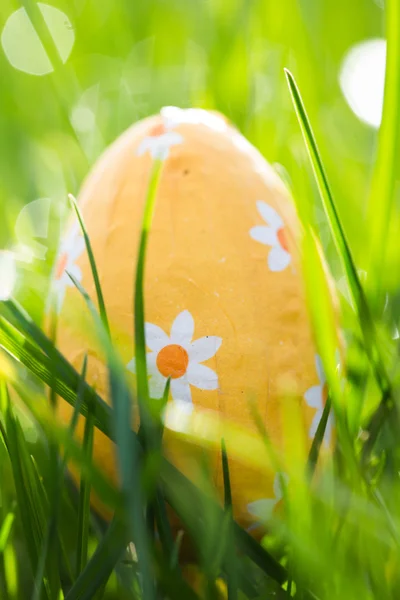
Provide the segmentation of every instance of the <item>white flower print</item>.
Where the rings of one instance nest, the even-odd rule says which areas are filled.
[[[167,128],[165,124],[161,123],[152,128],[149,133],[140,143],[137,149],[137,155],[141,156],[149,152],[154,160],[158,159],[163,161],[167,159],[169,155],[171,147],[183,143],[183,137],[178,133]]]
[[[149,323],[145,324],[146,345],[152,350],[147,355],[147,366],[149,377],[149,392],[151,397],[157,399],[162,397],[168,377],[171,379],[170,387],[172,398],[176,401],[181,401],[192,407],[191,385],[203,390],[214,390],[218,388],[218,376],[212,369],[200,363],[214,356],[221,346],[222,338],[215,336],[206,336],[193,341],[194,327],[194,321],[190,312],[186,310],[179,314],[173,322],[169,337],[159,326]],[[136,363],[134,357],[127,365],[129,371],[136,373]]]
[[[161,114],[163,118],[167,129],[175,127],[182,124],[199,124],[204,125],[216,131],[226,131],[228,125],[222,116],[200,108],[189,108],[183,109],[173,106],[166,106],[161,109]]]
[[[250,236],[255,240],[272,248],[269,253],[268,258],[268,265],[271,271],[275,272],[282,271],[291,263],[291,256],[289,252],[288,247],[284,223],[282,219],[276,211],[269,205],[262,201],[257,201],[257,207],[260,214],[266,222],[267,226],[263,225],[253,227],[250,231]]]
[[[283,473],[276,473],[273,485],[274,498],[262,498],[252,502],[247,505],[247,509],[250,514],[258,520],[251,528],[255,528],[260,524],[270,521],[273,517],[275,511],[279,504],[281,504],[284,498],[284,495],[282,487],[282,480],[284,481],[284,485],[286,485],[289,479],[288,475]]]
[[[78,281],[82,281],[82,274],[81,270],[75,263],[85,249],[85,242],[78,225],[74,226],[63,240],[61,244],[55,266],[53,281],[53,287],[56,298],[56,310],[60,314],[64,300],[67,287],[73,287],[74,285],[68,274],[69,273],[75,277]]]
[[[315,356],[316,371],[318,376],[319,384],[311,387],[305,392],[304,397],[307,405],[316,410],[309,432],[309,437],[314,438],[316,432],[320,421],[322,417],[328,394],[326,378],[321,358],[317,353]],[[330,412],[327,422],[323,441],[326,445],[330,445],[333,423],[333,416]]]

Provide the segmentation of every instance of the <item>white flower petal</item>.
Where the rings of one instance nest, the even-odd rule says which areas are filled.
[[[157,352],[150,352],[146,354],[146,363],[148,375],[151,376],[155,374],[158,375],[159,373],[157,365]]]
[[[201,124],[217,131],[224,131],[227,129],[227,125],[223,118],[217,115],[203,109],[197,109],[193,108],[183,109],[172,106],[166,106],[161,109],[161,114],[164,119],[165,124],[167,128],[172,128],[182,124]]]
[[[259,212],[263,218],[273,229],[277,230],[283,227],[283,221],[279,214],[272,207],[266,203],[262,201],[257,201],[257,207]]]
[[[218,378],[217,374],[213,370],[206,366],[195,363],[189,363],[187,371],[187,378],[190,384],[200,389],[209,390],[213,390],[218,389]]]
[[[167,335],[160,327],[151,323],[145,322],[145,334],[146,344],[153,352],[157,352],[170,343],[169,337]]]
[[[151,352],[146,354],[146,360],[147,372],[149,376],[156,375],[160,375],[156,365],[157,352]],[[131,373],[136,374],[136,358],[134,357],[127,363],[126,367]]]
[[[127,364],[126,366],[127,370],[134,374],[136,374],[136,359],[134,356]]]
[[[312,440],[314,438],[320,422],[323,414],[323,408],[319,409],[318,409],[314,417],[311,425],[309,431],[309,436]]]
[[[178,133],[173,131],[169,131],[164,134],[160,137],[160,145],[161,145],[167,148],[170,148],[175,145],[179,145],[179,144],[183,143],[183,139],[184,139],[182,135]]]
[[[273,489],[275,497],[278,501],[283,498],[282,479],[285,485],[287,485],[289,478],[287,474],[283,473],[276,473],[274,480],[273,487]]]
[[[269,254],[268,259],[268,265],[271,271],[276,272],[282,271],[289,265],[291,261],[291,257],[289,253],[279,246],[277,246],[272,248]]]
[[[136,153],[137,156],[141,156],[145,154],[147,151],[151,151],[153,144],[154,138],[148,137],[147,137],[142,140],[137,148]]]
[[[55,287],[56,303],[56,310],[59,315],[61,312],[65,297],[66,290],[66,286],[64,285],[59,285]]]
[[[254,226],[250,231],[250,236],[255,240],[263,244],[270,246],[278,246],[278,240],[275,229],[265,226]]]
[[[182,378],[172,379],[170,384],[171,388],[171,393],[174,400],[191,404],[192,400],[190,387],[186,377],[180,377]]]
[[[191,314],[188,310],[184,310],[176,318],[173,323],[171,328],[170,343],[177,344],[184,346],[188,346],[190,343],[194,333],[194,322],[193,318]]]
[[[269,499],[265,498],[254,501],[248,504],[247,508],[249,513],[257,518],[260,522],[264,522],[270,520],[273,514],[274,507],[277,503],[277,499]]]
[[[315,409],[323,409],[323,386],[319,385],[310,387],[305,393],[304,397],[308,406]]]
[[[157,399],[161,399],[163,396],[167,379],[158,372],[152,375],[149,380],[149,393],[151,398]]]
[[[85,241],[82,235],[77,235],[74,239],[69,251],[69,259],[72,263],[73,262],[83,253],[86,247],[85,242]]]
[[[326,378],[325,374],[321,357],[317,354],[315,356],[315,361],[316,369],[320,383],[322,386],[326,383]]]
[[[205,361],[214,356],[219,349],[222,342],[222,338],[215,336],[206,336],[192,342],[188,348],[189,360],[199,363]]]
[[[69,272],[79,283],[82,279],[82,273],[80,267],[72,263],[71,263],[67,265],[65,273],[66,277],[65,282],[69,287],[74,287],[74,283],[71,279],[68,274]],[[62,281],[63,277],[59,280]]]

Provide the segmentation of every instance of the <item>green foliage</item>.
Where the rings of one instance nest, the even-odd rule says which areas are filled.
[[[400,10],[397,0],[387,0],[385,10],[371,0],[311,2],[307,0],[236,0],[56,1],[51,4],[63,11],[62,24],[35,0],[4,0],[0,9],[0,29],[3,33],[13,12],[22,7],[33,28],[22,40],[2,37],[0,113],[1,206],[4,217],[0,231],[2,247],[44,242],[46,259],[23,263],[24,277],[15,298],[0,303],[0,598],[44,600],[196,598],[261,599],[397,599],[400,594],[400,481],[398,335],[393,334],[399,325],[398,178],[400,68]],[[219,504],[205,464],[201,489],[188,480],[161,452],[164,423],[161,414],[169,395],[169,380],[158,408],[149,396],[145,352],[143,284],[147,242],[162,164],[155,162],[149,183],[134,290],[134,319],[137,390],[131,391],[109,335],[108,318],[90,240],[74,197],[72,214],[83,231],[97,296],[92,300],[71,273],[71,278],[81,294],[108,362],[111,406],[86,382],[86,357],[80,374],[69,364],[43,330],[44,301],[60,229],[64,222],[67,193],[76,194],[89,168],[107,145],[134,121],[169,104],[215,108],[225,113],[283,174],[294,196],[303,231],[302,256],[306,293],[317,344],[331,391],[308,458],[302,456],[293,414],[285,425],[294,447],[289,482],[280,481],[285,501],[285,519],[274,519],[261,545],[233,520],[229,462],[224,441],[215,436],[213,443],[222,450],[224,505]],[[353,43],[381,35],[385,16],[388,46],[384,109],[379,136],[355,118],[341,94],[338,81],[341,60]],[[278,459],[257,414],[260,444],[227,427],[225,436],[236,436],[236,452],[251,466]],[[91,460],[95,427],[116,443],[120,487],[116,487]],[[51,198],[47,232],[22,230],[15,225],[22,206],[41,198]],[[199,584],[191,588],[177,556],[188,536],[197,552]],[[344,344],[337,338],[336,314],[325,278],[323,254],[338,282]],[[318,459],[330,412],[336,418],[337,434],[333,456],[322,464]],[[92,490],[115,515],[108,524],[89,509]],[[69,427],[61,424],[56,416],[57,396],[75,407]],[[82,480],[78,491],[70,481],[67,464],[79,465]],[[187,433],[199,444],[200,419],[193,414]],[[170,507],[179,518],[183,530],[175,534],[168,519]],[[79,414],[86,418],[82,446],[75,435]],[[141,417],[138,433],[131,430],[132,412],[137,406]],[[335,354],[342,347],[339,371]],[[31,74],[38,68],[47,69],[41,76]]]

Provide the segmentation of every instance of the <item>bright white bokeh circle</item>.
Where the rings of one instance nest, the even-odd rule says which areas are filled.
[[[45,49],[25,9],[21,7],[11,14],[5,24],[1,36],[1,43],[6,56],[12,66],[21,71],[38,76],[45,75],[53,71],[53,67]],[[75,41],[75,35],[70,21],[64,12],[48,4],[38,3],[37,5],[41,12],[54,41],[62,62],[65,63],[70,55]]]
[[[384,39],[370,39],[352,47],[345,57],[343,61],[340,73],[340,86],[347,102],[357,117],[372,127],[379,128],[382,115],[386,58],[386,43]]]

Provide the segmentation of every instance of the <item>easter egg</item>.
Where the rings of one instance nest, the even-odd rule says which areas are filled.
[[[284,445],[284,412],[292,407],[308,445],[316,432],[326,400],[326,384],[321,362],[316,353],[302,284],[297,217],[284,184],[262,155],[220,114],[203,110],[166,107],[158,114],[133,125],[100,158],[82,187],[78,200],[94,252],[110,324],[112,340],[126,368],[128,378],[135,386],[135,363],[133,335],[134,281],[144,207],[153,160],[163,161],[146,256],[144,293],[147,366],[151,398],[160,399],[170,378],[170,403],[190,411],[206,410],[237,425],[253,437],[260,435],[254,418],[254,407],[278,455]],[[72,273],[96,303],[96,292],[82,234],[76,222],[70,222],[62,240],[54,275],[58,314],[58,347],[79,372],[85,355],[89,355],[87,379],[104,399],[109,400],[107,373],[103,353],[89,327],[81,323],[86,306],[67,273]],[[234,451],[229,462],[234,513],[238,521],[246,527],[278,509],[282,499],[282,474],[270,466],[261,473],[241,461]],[[164,432],[164,453],[191,478],[204,450],[196,442],[181,444],[172,431]],[[105,435],[95,430],[94,459],[110,478],[117,481],[115,448]],[[223,476],[220,452],[215,449],[209,455],[212,479],[222,496]],[[59,414],[66,423],[71,418],[72,408],[61,400]],[[328,444],[332,426],[329,420],[325,440]]]

